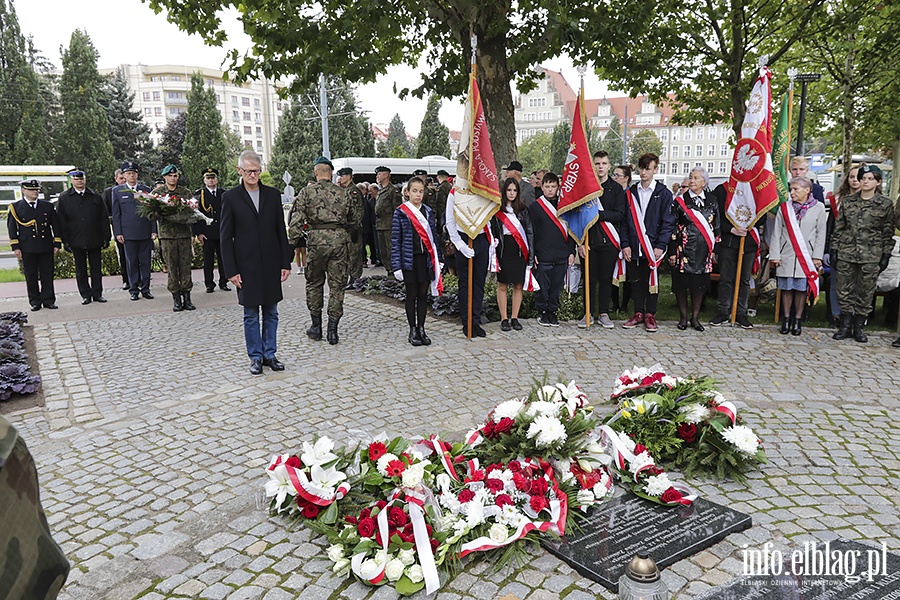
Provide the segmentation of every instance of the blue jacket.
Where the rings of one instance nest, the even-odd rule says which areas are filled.
[[[644,220],[645,228],[653,248],[657,248],[663,250],[667,250],[676,223],[676,219],[672,207],[674,200],[672,193],[665,185],[657,181],[645,211]],[[631,248],[633,258],[643,254],[629,205],[627,216],[627,225],[620,234],[622,246]],[[638,183],[636,183],[629,188],[635,202],[639,202]]]
[[[397,208],[393,214],[391,236],[391,271],[413,270],[413,258],[415,239],[419,237],[414,228],[408,216],[403,212],[401,208]],[[428,223],[437,247],[438,260],[441,261],[441,251],[436,229],[434,211],[423,203],[421,209]],[[425,246],[429,267],[433,268],[429,254],[427,250],[428,240],[422,240]]]
[[[113,188],[111,192],[111,201],[113,228],[114,236],[122,235],[125,240],[150,240],[152,234],[158,233],[156,221],[151,221],[137,214],[137,207],[132,193],[127,185],[123,184]],[[146,186],[137,183],[136,190],[146,192],[152,191]]]

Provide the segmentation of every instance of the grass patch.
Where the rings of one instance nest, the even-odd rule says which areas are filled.
[[[0,244],[0,252],[9,251],[11,251],[11,246],[8,244]]]
[[[0,269],[0,283],[19,282],[25,281],[24,275],[20,272],[18,268],[14,268],[10,269]]]

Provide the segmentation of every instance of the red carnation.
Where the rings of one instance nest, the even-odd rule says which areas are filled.
[[[502,491],[504,487],[504,483],[502,480],[495,478],[488,478],[485,482],[485,486],[490,492],[496,493]]]
[[[406,468],[404,461],[397,459],[399,460],[393,460],[389,462],[386,467],[386,472],[389,477],[401,477]]]
[[[302,463],[300,459],[296,456],[291,456],[285,461],[285,465],[292,467],[296,469],[298,468],[302,468]]]
[[[485,468],[485,471],[488,475],[492,473],[493,471],[498,470],[502,470],[502,465],[497,463],[495,463],[490,465]]]
[[[386,446],[383,442],[377,441],[369,444],[368,450],[369,460],[373,462],[377,461],[380,458],[388,452]]]
[[[365,518],[359,520],[358,527],[358,532],[361,537],[371,537],[375,531],[375,523],[374,519],[369,518]]]
[[[683,423],[677,427],[677,436],[688,443],[692,443],[697,439],[698,429],[695,424]]]
[[[642,444],[638,443],[635,447],[633,453],[636,455],[640,454],[646,451],[646,447]]]
[[[498,435],[508,433],[514,428],[515,422],[512,418],[504,417],[500,421],[496,423],[494,429],[495,435]]]
[[[669,487],[660,497],[660,501],[664,503],[672,503],[679,502],[684,496],[673,487]]]
[[[521,463],[516,460],[512,460],[514,461],[509,462],[507,466],[507,467],[511,472],[516,473],[520,472],[522,469]]]
[[[531,480],[527,478],[521,473],[515,473],[513,477],[513,481],[515,486],[518,490],[526,493],[530,491],[531,487]]]
[[[482,470],[477,470],[472,473],[470,477],[471,481],[482,481],[484,480],[486,476],[484,471]]]
[[[532,495],[529,500],[529,504],[532,510],[537,513],[544,509],[549,507],[549,503],[545,497],[541,495]]]
[[[499,494],[495,500],[495,505],[501,508],[506,505],[514,505],[513,501],[508,494]]]
[[[549,489],[549,486],[545,478],[536,478],[531,481],[530,493],[538,495],[546,495]]]
[[[312,519],[317,517],[319,513],[319,507],[315,505],[310,503],[303,507],[301,511],[303,516],[308,519]]]
[[[466,488],[461,491],[458,496],[459,503],[466,503],[470,501],[475,498],[475,494],[471,489]]]
[[[406,525],[408,521],[408,516],[401,507],[393,506],[389,509],[388,516],[388,523],[394,527],[402,527]]]

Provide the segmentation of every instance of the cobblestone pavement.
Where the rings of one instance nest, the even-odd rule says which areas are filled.
[[[533,377],[575,379],[598,404],[622,369],[659,362],[672,374],[714,374],[764,440],[770,461],[745,484],[694,481],[704,496],[753,515],[754,526],[664,570],[663,577],[678,598],[689,599],[742,573],[742,545],[788,549],[810,539],[848,538],[900,550],[898,491],[900,431],[892,416],[900,409],[900,353],[889,347],[889,334],[873,334],[868,345],[833,342],[828,331],[808,331],[798,338],[778,335],[772,325],[749,331],[716,328],[701,334],[679,331],[667,323],[653,336],[637,330],[578,329],[572,324],[549,330],[529,321],[522,332],[503,333],[492,323],[485,339],[466,341],[455,323],[429,320],[432,347],[410,348],[402,307],[348,293],[339,346],[311,342],[303,335],[309,320],[298,284],[280,307],[279,354],[288,370],[252,378],[248,373],[238,307],[223,294],[194,313],[174,313],[120,314],[156,305],[109,294],[111,305],[126,302],[118,311],[54,323],[46,310],[33,319],[47,406],[12,416],[36,458],[50,525],[73,565],[62,599],[258,598],[391,598],[394,591],[331,577],[322,539],[301,528],[290,532],[279,519],[268,517],[260,500],[264,466],[272,454],[296,448],[298,441],[318,432],[346,442],[356,430],[409,435],[445,432],[458,435],[480,420],[496,402],[525,393]],[[613,596],[540,549],[524,567],[493,573],[484,561],[472,563],[436,594],[441,599],[501,597],[578,600]],[[0,310],[17,310],[24,301],[0,300]]]

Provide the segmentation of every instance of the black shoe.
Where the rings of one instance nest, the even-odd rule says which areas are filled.
[[[853,336],[855,340],[860,343],[868,343],[868,338],[864,330],[867,318],[865,315],[853,315]]]
[[[259,360],[252,360],[249,371],[253,375],[258,375],[262,373],[263,367],[263,361]]]
[[[178,292],[172,293],[173,299],[173,312],[180,312],[184,310],[182,295]]]
[[[221,289],[223,291],[231,291],[231,288],[226,284],[228,283],[220,283],[219,285],[219,289]]]
[[[898,337],[891,345],[896,348],[900,348],[900,337]]]
[[[146,299],[154,299],[154,298],[153,294],[149,291],[144,291],[146,292],[142,292],[142,296]]]
[[[683,321],[679,321],[677,324],[677,329],[683,331],[687,329],[687,323]]]
[[[138,293],[136,292],[132,292],[130,295],[130,300],[132,301],[136,301],[140,299],[140,297]]]
[[[196,310],[196,308],[191,301],[190,292],[182,292],[183,304],[184,309],[189,311]]]
[[[779,334],[788,334],[792,326],[793,317],[789,317],[783,316],[781,320],[781,324],[779,330]]]
[[[83,305],[87,305],[91,303],[92,302],[92,298],[91,297],[83,298],[83,299],[81,303]]]
[[[312,322],[311,326],[307,329],[306,333],[309,338],[315,341],[322,341],[322,314],[311,314],[311,318]]]
[[[105,303],[108,301],[102,296],[97,296],[93,298],[93,300],[99,303]]]
[[[122,288],[124,290],[128,290],[130,289],[130,285],[128,282],[124,282]]]
[[[339,319],[333,318],[329,316],[327,326],[326,339],[330,345],[335,345],[339,343],[338,330]]]
[[[736,319],[736,323],[742,328],[748,330],[753,328],[753,324],[748,320],[746,316],[738,316]]]
[[[263,359],[262,364],[269,367],[274,371],[285,371],[285,365],[278,360],[274,355],[272,358],[267,359]]]
[[[425,331],[424,325],[417,327],[422,344],[426,346],[431,345],[432,341],[427,335]]]
[[[691,319],[690,323],[693,329],[699,332],[701,332],[705,331],[705,327],[698,321],[700,320]]]
[[[708,323],[712,326],[716,327],[721,326],[727,324],[729,319],[726,315],[718,314]],[[741,321],[739,317],[738,322]]]
[[[552,325],[550,320],[549,313],[541,313],[538,319],[538,323],[540,326],[549,327]]]
[[[215,286],[213,285],[207,285],[206,288],[206,293],[213,293],[215,290]]]
[[[37,311],[41,310],[41,305],[39,304],[31,304],[31,310],[33,311]]]
[[[509,320],[505,319],[504,318],[501,322],[501,330],[505,332],[511,331],[511,326]]]
[[[794,318],[791,329],[791,335],[796,336],[801,335],[802,331],[802,317],[800,318]]]
[[[511,318],[510,324],[513,330],[520,331],[522,330],[522,326],[517,318],[513,318],[512,320]]]
[[[420,336],[419,329],[412,326],[409,328],[408,341],[411,345],[415,347],[423,345],[423,342]]]
[[[479,325],[474,323],[473,328],[473,334],[475,337],[479,337],[483,338],[486,337],[486,333],[484,329]]]
[[[549,319],[551,328],[552,327],[559,327],[560,325],[558,320],[557,313],[553,312],[549,314]]]
[[[53,310],[58,309],[58,307],[55,303],[52,303],[48,304],[44,304],[44,308],[50,309]]]

